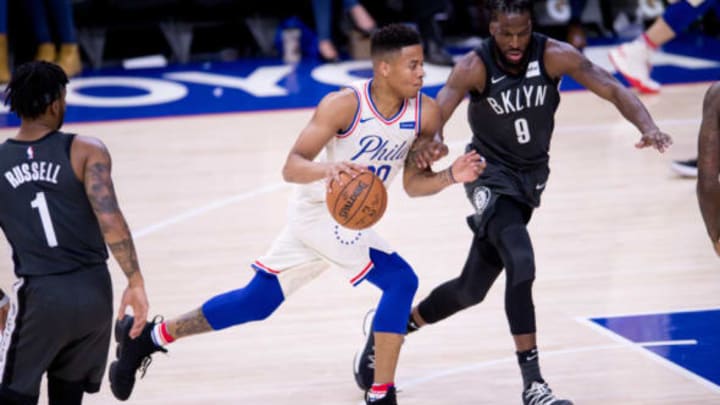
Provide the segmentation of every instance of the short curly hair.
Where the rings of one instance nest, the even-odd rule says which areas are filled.
[[[67,75],[58,65],[43,61],[32,61],[19,66],[13,74],[12,78],[5,91],[5,104],[10,106],[10,110],[15,113],[22,119],[33,119],[42,115],[53,102],[61,98],[68,81]]]
[[[371,57],[374,58],[387,53],[397,51],[404,47],[422,44],[420,36],[416,30],[406,25],[400,24],[390,24],[379,29],[373,36],[371,40]]]

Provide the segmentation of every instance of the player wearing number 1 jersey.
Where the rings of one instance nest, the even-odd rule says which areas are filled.
[[[0,404],[37,404],[42,374],[47,374],[49,404],[77,405],[81,403],[84,392],[98,392],[106,366],[112,323],[112,288],[107,266],[106,242],[128,279],[128,286],[123,295],[120,310],[120,318],[128,305],[132,307],[136,321],[129,334],[136,338],[146,323],[148,303],[131,235],[117,203],[110,174],[110,155],[100,140],[60,132],[65,111],[65,86],[69,80],[60,67],[46,62],[32,62],[18,67],[6,91],[9,108],[21,118],[21,126],[16,136],[0,144],[0,225],[11,247],[15,274],[19,278],[14,286],[12,299],[0,291],[0,328],[4,329],[0,347]]]
[[[525,404],[567,404],[571,402],[556,398],[540,374],[536,344],[536,329],[532,290],[535,273],[534,253],[527,228],[532,212],[539,204],[548,179],[548,154],[554,123],[554,114],[559,102],[558,84],[562,75],[568,75],[597,95],[611,102],[643,134],[637,147],[653,147],[662,152],[671,144],[670,137],[660,131],[640,101],[609,74],[589,61],[571,45],[532,33],[531,13],[532,2],[528,0],[491,0],[491,36],[477,49],[467,54],[457,63],[437,98],[445,122],[469,93],[468,117],[473,136],[469,147],[487,158],[487,168],[476,181],[465,184],[466,193],[475,212],[467,220],[474,234],[471,248],[460,276],[437,287],[413,309],[407,331],[413,331],[426,324],[438,322],[461,310],[481,302],[504,267],[506,273],[505,310],[513,337],[524,383],[522,398]],[[360,383],[368,380],[361,374],[371,374],[371,370],[360,369],[356,378]],[[372,358],[372,345],[366,345],[362,358]]]

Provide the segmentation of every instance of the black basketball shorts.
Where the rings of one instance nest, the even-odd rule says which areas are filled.
[[[48,377],[68,382],[81,384],[86,392],[95,392],[99,390],[106,366],[113,318],[111,281],[107,266],[103,264],[75,272],[57,275],[22,277],[15,283],[10,310],[0,346],[0,390],[28,397],[38,397],[42,375],[47,371]]]

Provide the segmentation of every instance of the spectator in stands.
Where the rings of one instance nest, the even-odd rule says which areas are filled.
[[[76,38],[71,0],[26,0],[23,1],[31,18],[38,48],[34,59],[57,63],[65,72],[69,78],[80,73],[82,69],[80,54]],[[57,32],[60,45],[58,53],[50,31],[50,27],[54,28]]]
[[[452,57],[445,49],[442,31],[435,18],[437,14],[446,11],[447,5],[446,0],[404,0],[404,7],[409,16],[417,26],[423,41],[424,53],[425,61],[432,64],[451,66],[454,64]]]
[[[612,49],[609,54],[610,60],[621,75],[634,87],[642,93],[654,94],[660,92],[660,84],[649,77],[652,66],[650,60],[652,53],[659,47],[673,39],[679,33],[701,17],[711,8],[720,5],[720,0],[671,0],[669,5],[665,10],[662,16],[658,17],[645,33],[633,41]],[[697,177],[697,158],[673,162],[671,166],[674,171],[684,177]]]
[[[0,0],[0,83],[8,83],[10,79],[10,72],[8,58],[7,26],[7,11],[8,9],[7,0]]]
[[[581,21],[581,17],[587,2],[587,0],[569,0],[570,12],[571,10],[570,18],[567,29],[567,42],[569,43],[579,50],[584,49],[587,44],[587,41],[585,31]]]
[[[339,54],[332,40],[332,24],[333,0],[313,0],[312,3],[316,28],[318,37],[318,50],[322,59],[327,62],[337,62],[339,59]],[[354,28],[369,37],[372,32],[376,29],[376,23],[372,16],[368,13],[364,6],[357,0],[342,0],[343,10],[348,13]]]
[[[634,87],[642,93],[659,93],[661,84],[650,78],[651,66],[650,57],[657,48],[675,38],[677,34],[684,30],[692,23],[700,18],[710,8],[718,4],[720,0],[670,0],[670,4],[665,10],[643,34],[631,42],[618,46],[610,51],[609,57],[616,70]]]

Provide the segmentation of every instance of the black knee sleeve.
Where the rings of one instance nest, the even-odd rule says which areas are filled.
[[[444,283],[434,289],[429,296],[418,305],[418,310],[422,318],[428,323],[433,323],[446,318],[459,311],[481,302],[502,270],[502,263],[495,248],[486,239],[475,237],[460,277]]]
[[[511,285],[517,285],[524,282],[534,280],[535,276],[535,266],[534,253],[527,229],[525,225],[511,225],[500,232],[499,238],[501,246],[500,251],[507,270],[507,277],[510,279]]]
[[[534,305],[532,298],[532,281],[527,281],[513,286],[508,285],[506,291],[505,308],[510,327],[511,333],[514,335],[536,333],[536,327]]]
[[[505,263],[507,280],[505,298],[505,308],[512,335],[534,333],[536,330],[534,304],[532,298],[532,285],[535,278],[535,265],[533,248],[525,225],[511,225],[502,230],[499,236],[501,257]]]

